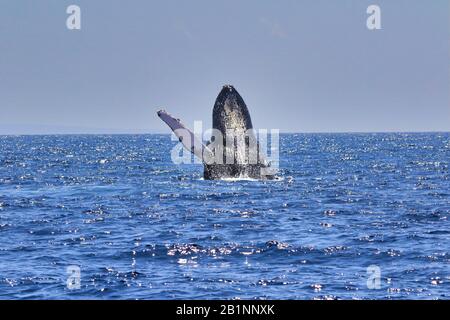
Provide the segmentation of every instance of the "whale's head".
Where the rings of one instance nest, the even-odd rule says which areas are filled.
[[[240,130],[245,131],[253,128],[251,118],[247,106],[239,93],[232,85],[225,85],[216,99],[213,110],[213,128],[220,130],[225,135],[227,130]]]

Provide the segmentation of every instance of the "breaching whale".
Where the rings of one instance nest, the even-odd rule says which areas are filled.
[[[157,111],[158,116],[168,125],[183,144],[185,148],[201,159],[204,165],[204,179],[211,180],[229,178],[271,179],[275,177],[273,168],[266,161],[256,137],[248,109],[241,96],[232,85],[224,85],[214,104],[212,117],[213,131],[211,141],[206,145],[178,120],[164,110]]]

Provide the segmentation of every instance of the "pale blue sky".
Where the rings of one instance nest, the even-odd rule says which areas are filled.
[[[292,132],[389,131],[450,131],[450,28],[449,23],[450,5],[448,0],[307,0],[182,1],[114,0],[0,0],[0,133],[137,132],[170,132],[155,114],[160,106],[180,118],[191,128],[194,120],[205,120],[205,126],[210,126],[213,103],[223,84],[233,84],[246,101],[256,128],[275,128]],[[80,5],[82,12],[82,30],[70,32],[66,27],[66,7],[71,4]],[[377,3],[382,9],[382,30],[370,31],[366,28],[366,7]]]

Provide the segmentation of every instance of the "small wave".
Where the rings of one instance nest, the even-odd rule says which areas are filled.
[[[248,177],[238,177],[234,178],[222,178],[219,180],[224,181],[234,182],[237,181],[258,181],[260,180]]]

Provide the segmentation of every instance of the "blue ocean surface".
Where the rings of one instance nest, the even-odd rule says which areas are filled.
[[[280,179],[273,181],[206,181],[202,179],[203,165],[177,165],[171,162],[170,152],[175,144],[168,135],[94,135],[0,136],[0,299],[450,299],[450,182],[449,175],[450,133],[381,133],[376,134],[282,134],[280,140]],[[80,268],[79,288],[71,273],[72,269]]]

